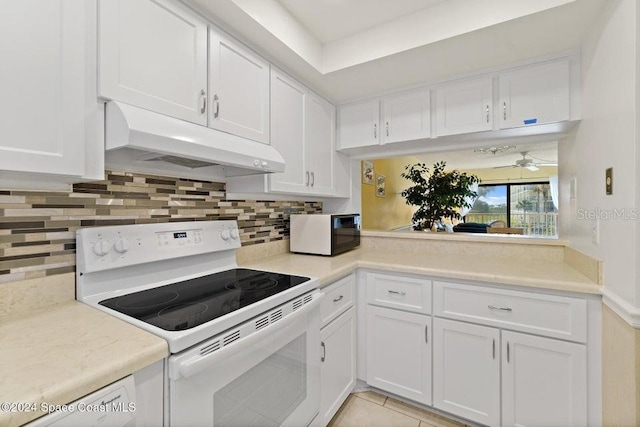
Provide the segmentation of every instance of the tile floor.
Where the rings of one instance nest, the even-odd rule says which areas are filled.
[[[412,406],[392,398],[373,392],[368,391],[351,394],[331,421],[328,427],[453,427],[464,427],[465,425],[437,414]]]

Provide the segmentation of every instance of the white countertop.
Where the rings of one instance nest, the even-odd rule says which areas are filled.
[[[281,272],[298,275],[318,277],[322,286],[326,285],[358,268],[362,268],[425,275],[435,277],[492,283],[591,294],[600,294],[600,286],[572,267],[564,262],[551,262],[531,261],[524,259],[485,257],[474,255],[461,254],[457,256],[443,256],[405,251],[389,251],[359,248],[338,256],[330,257],[287,253],[251,262],[242,263],[243,267]]]
[[[164,340],[80,302],[72,301],[23,314],[0,317],[0,402],[35,403],[39,409],[41,403],[56,404],[67,404],[168,356],[168,345]],[[44,414],[40,412],[4,412],[0,409],[0,425],[9,427],[21,425]]]

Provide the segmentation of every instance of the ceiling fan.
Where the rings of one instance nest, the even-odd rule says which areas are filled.
[[[494,169],[503,168],[514,168],[516,167],[525,168],[531,171],[538,171],[540,166],[557,166],[557,162],[547,162],[541,161],[537,162],[530,158],[527,158],[528,151],[523,151],[519,153],[524,158],[516,160],[515,164],[511,165],[495,167]]]

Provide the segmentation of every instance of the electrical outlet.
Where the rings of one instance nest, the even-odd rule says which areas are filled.
[[[599,245],[600,229],[599,219],[595,219],[591,221],[591,239],[593,244],[598,245]]]

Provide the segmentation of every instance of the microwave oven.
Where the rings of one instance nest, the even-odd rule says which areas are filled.
[[[342,253],[359,246],[361,223],[359,214],[296,214],[290,216],[290,252],[332,256]]]

